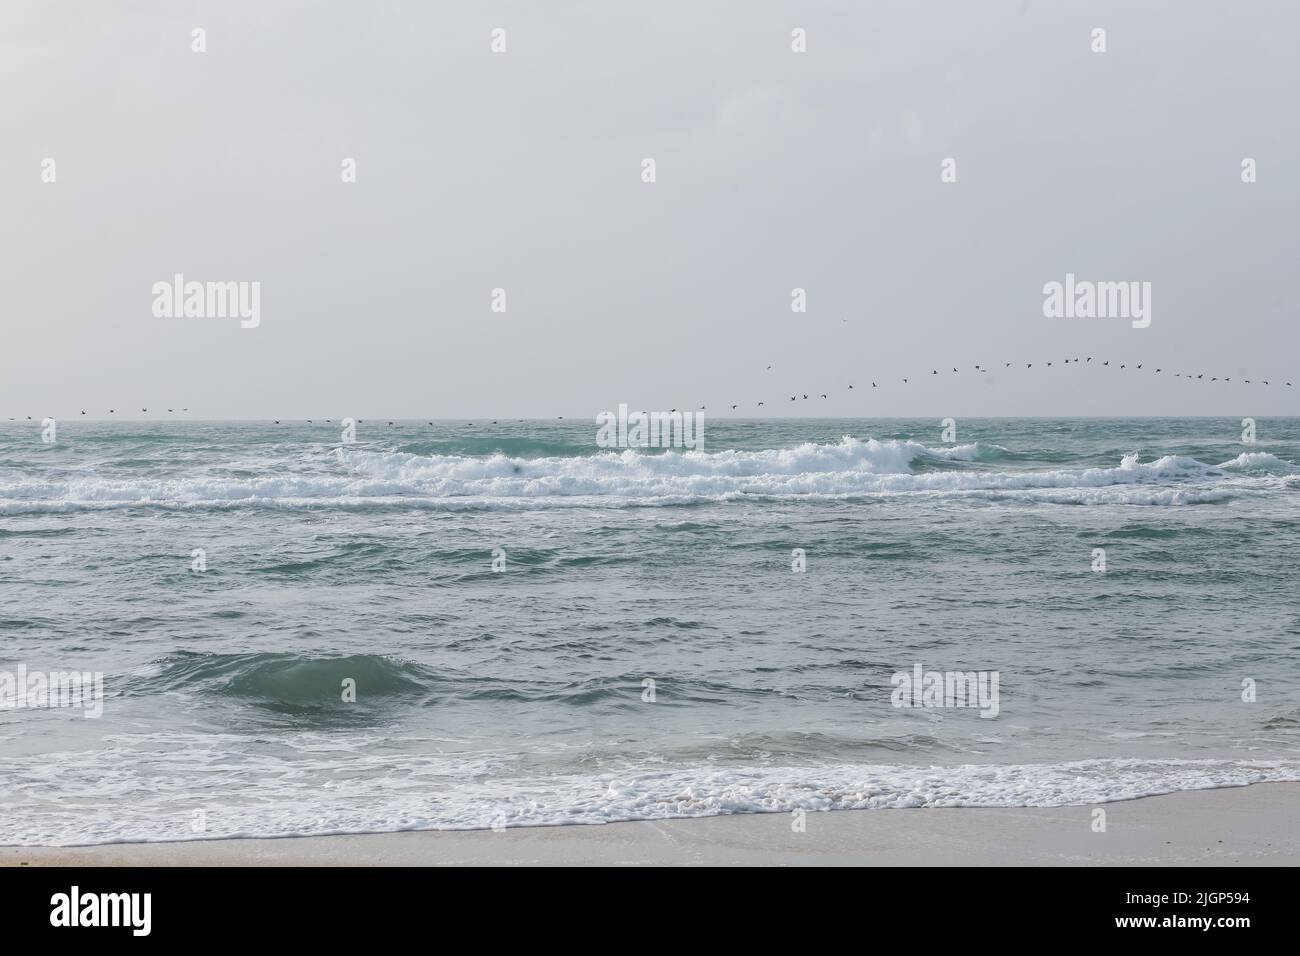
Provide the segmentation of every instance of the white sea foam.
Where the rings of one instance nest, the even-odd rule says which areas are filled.
[[[281,758],[255,755],[235,737],[168,735],[151,745],[137,737],[132,746],[85,754],[63,753],[19,768],[12,784],[11,811],[0,818],[0,845],[51,845],[370,832],[575,824],[772,812],[940,807],[1050,807],[1088,805],[1178,791],[1300,780],[1300,765],[1294,762],[1119,758],[1041,764],[933,766],[851,764],[723,767],[715,763],[582,774],[522,774],[505,757],[464,753],[382,756],[363,744],[341,751],[339,740],[309,735],[282,744],[293,748],[295,773],[285,776]],[[193,780],[202,778],[208,830],[199,835],[189,829],[191,814],[176,811],[193,803]],[[62,802],[48,801],[51,786],[66,796]],[[341,760],[352,770],[341,778],[335,771]]]
[[[1297,467],[1291,463],[1278,458],[1271,453],[1263,452],[1243,452],[1233,459],[1222,464],[1217,467],[1224,470],[1248,470],[1290,475],[1297,473]]]
[[[349,448],[307,463],[264,463],[265,477],[238,477],[200,473],[167,479],[112,479],[78,472],[60,480],[0,482],[0,514],[146,506],[178,508],[250,507],[392,506],[495,509],[681,504],[759,497],[844,497],[907,495],[1002,498],[1059,503],[1177,505],[1209,503],[1282,489],[1298,469],[1268,453],[1252,451],[1215,467],[1188,457],[1169,455],[1144,463],[1136,453],[1125,455],[1117,466],[1065,469],[984,470],[978,466],[982,446],[929,447],[909,441],[845,438],[838,443],[756,451],[642,453],[635,449],[584,456],[525,459],[505,456],[422,455]]]

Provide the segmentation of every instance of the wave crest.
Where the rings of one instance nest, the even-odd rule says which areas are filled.
[[[933,448],[913,441],[843,438],[839,442],[754,451],[672,451],[650,454],[635,450],[579,456],[520,458],[498,453],[485,456],[431,455],[341,447],[328,456],[301,463],[263,465],[268,474],[216,472],[162,480],[71,476],[65,479],[0,484],[0,514],[144,506],[182,508],[225,507],[338,507],[519,508],[690,504],[748,498],[850,498],[860,496],[933,495],[1018,498],[1060,503],[1201,504],[1285,488],[1298,468],[1265,452],[1247,452],[1216,466],[1186,456],[1168,455],[1143,463],[1136,452],[1124,455],[1116,467],[991,470],[1005,458],[1005,448],[975,444]]]

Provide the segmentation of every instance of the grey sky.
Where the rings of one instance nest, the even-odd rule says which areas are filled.
[[[1299,10],[1294,3],[799,2],[221,3],[6,2],[0,9],[0,417],[188,406],[199,417],[594,417],[601,409],[742,406],[740,411],[837,415],[1296,414],[1300,387],[1294,280],[1300,258]],[[1151,281],[1153,324],[1043,317],[1041,286],[1069,272],[1083,279]],[[241,330],[237,320],[154,318],[151,286],[179,271],[192,280],[261,282],[261,327]],[[1147,366],[1142,373],[1059,366],[1076,354]],[[1172,370],[1234,377],[1231,385],[1184,384]],[[1258,183],[1241,183],[1242,157],[1258,160]],[[508,53],[489,52],[492,28],[507,30]],[[790,312],[793,287],[808,290],[808,313]],[[191,28],[207,29],[207,53],[191,53]],[[939,182],[944,157],[957,159],[958,182]],[[808,53],[791,53],[793,28],[807,29]],[[489,311],[494,287],[507,289],[508,312]],[[339,181],[344,157],[357,159],[357,183]],[[641,182],[642,158],[657,160],[657,183]],[[1106,29],[1107,53],[1091,52],[1093,27]],[[56,159],[57,183],[41,183],[43,158]]]

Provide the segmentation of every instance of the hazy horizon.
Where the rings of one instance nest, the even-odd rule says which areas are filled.
[[[122,418],[122,408],[184,407],[205,420],[337,417],[432,419],[588,418],[619,405],[768,417],[1285,416],[1297,412],[1292,363],[1300,342],[1289,297],[1297,264],[1300,143],[1292,93],[1300,84],[1294,41],[1300,11],[1282,3],[1195,10],[1179,3],[1054,5],[1018,0],[984,5],[883,3],[864,8],[768,1],[697,6],[672,2],[616,10],[592,2],[359,8],[183,3],[116,8],[11,2],[0,14],[4,151],[0,153],[0,301],[6,320],[0,418]],[[1085,280],[1150,282],[1152,320],[1045,318],[1043,286],[1070,274]],[[260,283],[260,321],[155,317],[153,286],[180,273],[191,281]],[[1112,369],[1061,367],[1063,359],[1090,355]],[[806,289],[807,312],[791,312],[792,289]],[[493,289],[506,290],[506,312],[491,311]],[[644,158],[656,160],[656,182],[641,181]],[[1257,182],[1242,182],[1243,159],[1257,163]],[[945,159],[956,159],[956,182],[940,181]],[[806,52],[792,52],[793,30],[806,30]],[[505,53],[492,52],[493,29],[505,29]],[[1093,29],[1105,29],[1106,52],[1093,52]],[[1171,380],[1169,371],[1204,373],[1204,381]],[[204,29],[205,53],[192,52],[194,28]]]

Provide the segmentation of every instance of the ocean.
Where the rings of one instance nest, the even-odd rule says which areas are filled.
[[[700,451],[600,449],[592,421],[363,422],[345,445],[337,422],[61,422],[51,444],[33,423],[0,424],[0,843],[48,845],[577,823],[806,809],[1086,805],[1166,792],[1300,778],[1300,418],[1259,419],[1255,443],[1243,443],[1241,419],[961,419],[950,442],[937,420],[708,420]],[[101,714],[24,695],[16,674],[70,672],[102,674]],[[912,674],[973,673],[996,680],[996,710],[898,692]]]

